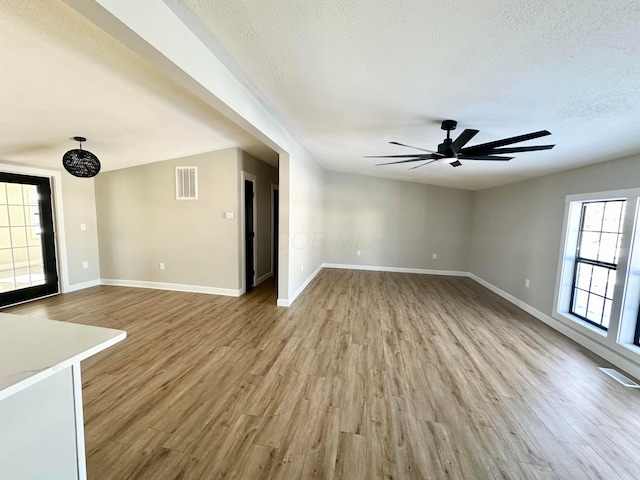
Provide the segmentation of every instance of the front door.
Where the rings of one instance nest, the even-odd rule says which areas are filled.
[[[56,262],[50,182],[48,178],[4,173],[0,173],[0,307],[27,301],[59,292]]]

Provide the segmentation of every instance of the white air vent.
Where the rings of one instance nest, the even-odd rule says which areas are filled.
[[[186,166],[184,167],[176,167],[176,200],[194,200],[198,199],[197,166]]]
[[[619,372],[611,368],[598,367],[599,369],[623,385],[627,387],[634,388],[640,388],[640,386]]]

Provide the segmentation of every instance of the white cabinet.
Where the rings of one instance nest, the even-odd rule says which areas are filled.
[[[53,480],[86,479],[86,473],[80,368],[80,361],[124,339],[127,335],[124,331],[0,313],[0,478],[10,480],[34,479]]]

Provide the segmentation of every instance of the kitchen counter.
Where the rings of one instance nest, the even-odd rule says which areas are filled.
[[[0,432],[0,478],[7,479],[86,479],[80,365],[81,361],[123,340],[127,336],[125,331],[17,315],[0,313]]]

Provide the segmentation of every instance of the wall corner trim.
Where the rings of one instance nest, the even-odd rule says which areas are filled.
[[[145,288],[163,290],[168,290],[193,293],[200,293],[216,295],[238,297],[243,293],[243,289],[229,289],[213,287],[182,284],[130,280],[114,279],[100,279],[100,285],[132,287],[137,288]]]
[[[540,311],[519,299],[472,273],[467,273],[470,278],[541,321],[560,333],[584,347],[629,374],[636,378],[640,378],[640,363],[635,362],[604,344],[598,342],[577,330],[554,318]]]
[[[324,267],[324,264],[321,264],[305,281],[294,293],[289,299],[277,299],[277,306],[284,307],[289,307],[293,304],[296,299],[307,287],[311,283]]]

